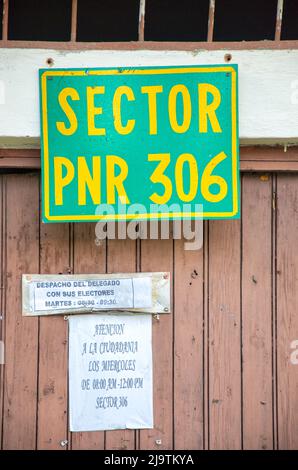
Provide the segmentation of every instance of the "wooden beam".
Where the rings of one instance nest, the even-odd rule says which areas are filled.
[[[0,158],[0,168],[13,169],[40,169],[41,165],[40,160],[39,158],[25,158],[21,157],[13,158],[9,157],[11,158]]]
[[[298,161],[298,146],[292,146],[288,147],[282,146],[240,146],[240,155],[241,161],[289,161]]]
[[[3,0],[3,9],[2,28],[2,42],[5,43],[8,39],[8,22],[9,4],[9,0]]]
[[[139,18],[138,37],[139,41],[144,41],[144,37],[145,19],[145,12],[146,0],[140,0],[139,13]]]
[[[298,49],[298,40],[272,41],[268,40],[260,41],[222,42],[166,42],[142,41],[120,42],[81,42],[29,41],[14,40],[6,41],[1,40],[0,43],[0,48],[44,49],[72,51],[83,50],[115,50],[119,51],[134,50],[185,51],[210,50],[290,50],[294,50]]]
[[[283,8],[284,0],[278,0],[277,8],[276,21],[275,37],[275,41],[280,41],[281,37],[282,20],[283,16]]]
[[[8,149],[0,148],[0,169],[40,169],[41,165],[40,154],[40,149]]]
[[[0,159],[7,158],[40,158],[40,149],[14,149],[0,148]]]
[[[298,162],[276,161],[240,161],[240,168],[241,172],[298,172]]]
[[[215,8],[215,0],[209,0],[209,7],[208,26],[208,33],[207,40],[209,43],[213,41],[214,22]]]
[[[77,7],[78,3],[77,0],[72,0],[71,22],[71,41],[74,42],[76,41],[77,33]]]
[[[298,171],[298,146],[289,147],[285,153],[284,147],[278,147],[253,146],[249,147],[240,147],[240,170],[244,172],[252,171],[253,172],[268,172],[272,171],[277,172],[284,172],[282,171],[294,172]],[[40,153],[39,149],[0,149],[0,168],[5,169],[41,169]]]

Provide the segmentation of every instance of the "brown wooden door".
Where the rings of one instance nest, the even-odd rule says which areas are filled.
[[[1,200],[0,213],[1,261],[1,333],[5,346],[5,365],[1,366],[0,417],[2,424],[0,429],[2,449],[183,449],[298,448],[298,366],[291,362],[291,343],[298,338],[298,178],[298,174],[245,174],[242,178],[242,216],[240,221],[212,221],[205,224],[204,250],[185,251],[180,240],[110,241],[95,245],[94,223],[41,225],[39,202],[39,173],[21,173],[0,175]],[[67,323],[62,316],[46,318],[21,318],[21,273],[81,273],[130,272],[138,271],[172,271],[173,313],[153,320],[154,400],[155,430],[119,431],[69,434],[68,429],[67,376],[68,348]]]

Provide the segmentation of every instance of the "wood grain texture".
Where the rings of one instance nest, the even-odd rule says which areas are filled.
[[[0,168],[13,169],[13,168],[28,169],[40,169],[41,165],[41,162],[39,158],[35,158],[11,157],[1,157],[0,160]]]
[[[242,186],[243,203],[242,208],[242,321],[243,365],[243,449],[273,449],[272,377],[272,290],[271,286],[272,254],[271,232],[272,212],[272,178],[268,176],[264,179],[257,175],[244,175]]]
[[[139,15],[138,34],[138,40],[140,41],[144,41],[144,37],[145,21],[146,0],[140,0],[139,3]]]
[[[38,449],[46,449],[65,450],[66,446],[61,446],[61,441],[67,440],[68,417],[67,412],[67,382],[68,360],[68,332],[67,323],[62,316],[57,315],[50,318],[44,316],[39,318],[39,367],[38,400]],[[40,229],[40,272],[44,274],[61,274],[69,271],[69,224],[41,224]]]
[[[208,30],[207,39],[208,43],[212,42],[213,40],[214,25],[215,7],[215,0],[210,0],[209,2],[209,6],[208,25]]]
[[[204,324],[203,337],[203,357],[204,379],[204,400],[203,419],[204,417],[203,442],[204,450],[209,450],[209,221],[204,221],[203,233],[204,237],[203,256],[203,296],[204,300],[203,307],[203,320]]]
[[[106,242],[102,241],[98,246],[96,243],[96,237],[95,230],[96,224],[91,223],[74,224],[74,255],[73,259],[74,267],[74,273],[78,274],[97,273],[102,273],[106,272]],[[84,432],[72,433],[71,439],[73,450],[97,450],[104,449],[105,439],[105,433],[101,431],[99,432]]]
[[[160,450],[173,448],[173,339],[173,327],[174,309],[173,313],[169,315],[161,315],[159,319],[153,319],[153,326],[152,330],[153,340],[153,389],[154,411],[154,429],[144,430],[140,431],[140,449],[153,449]],[[161,271],[170,272],[172,280],[173,268],[173,240],[142,240],[141,245],[141,270],[145,272],[148,271]],[[171,286],[171,292],[173,285],[173,280]]]
[[[240,313],[240,224],[239,220],[233,220],[227,221],[219,220],[209,222],[209,421],[209,440],[211,449],[241,449],[241,368],[240,345],[241,318]]]
[[[291,347],[291,343],[298,338],[298,253],[297,249],[298,219],[298,191],[297,176],[286,175],[277,177],[277,278],[277,371],[278,415],[278,440],[280,449],[298,449],[298,364],[291,363],[291,355],[294,351]]]
[[[216,41],[208,42],[158,41],[100,42],[77,42],[39,41],[13,40],[6,41],[0,40],[0,48],[45,49],[69,51],[100,50],[127,51],[135,50],[138,51],[148,50],[157,51],[190,51],[195,52],[198,50],[212,51],[217,50],[227,50],[227,44],[229,51],[234,50],[238,51],[245,50],[293,50],[298,49],[298,40],[291,40],[273,41],[269,40],[259,41],[250,41],[224,42]]]
[[[77,13],[78,1],[76,0],[72,0],[71,19],[71,41],[74,42],[76,41],[77,31]]]
[[[2,40],[4,44],[5,44],[8,39],[8,31],[9,5],[9,0],[3,0],[3,8],[2,27]]]
[[[136,268],[136,241],[127,239],[128,240],[108,240],[107,261],[107,267],[108,273],[131,272],[135,272]],[[116,430],[106,432],[106,450],[128,450],[135,449],[135,430]]]
[[[174,289],[175,307],[174,352],[174,449],[203,449],[203,386],[204,382],[203,369],[203,250],[195,251],[185,250],[184,240],[174,240],[174,267],[175,285]]]
[[[170,271],[172,275],[173,313],[153,320],[154,430],[72,433],[68,448],[79,449],[174,449],[203,448],[203,429],[205,436],[205,449],[272,448],[274,439],[280,449],[297,449],[298,403],[298,365],[290,362],[294,350],[290,343],[298,339],[298,265],[297,244],[298,222],[298,174],[278,174],[275,189],[275,175],[243,175],[242,221],[212,221],[205,224],[204,256],[201,252],[184,251],[182,241],[164,240],[143,240],[140,245],[133,241],[113,240],[96,245],[95,224],[74,224],[69,242],[69,228],[63,224],[39,226],[39,174],[0,175],[0,223],[2,286],[2,310],[6,351],[6,363],[1,381],[3,411],[2,422],[4,449],[60,448],[60,440],[68,438],[67,409],[67,323],[61,317],[41,318],[21,316],[21,274],[44,272],[66,272],[73,265],[75,273],[97,273],[127,271]],[[276,188],[278,198],[275,204],[271,194]],[[136,260],[136,246],[141,245]],[[202,331],[204,319],[204,343]]]
[[[6,359],[4,383],[3,449],[35,449],[36,445],[37,376],[38,362],[38,318],[22,318],[21,299],[21,276],[24,272],[29,273],[38,271],[39,259],[38,253],[39,231],[39,179],[37,175],[27,175],[25,179],[22,174],[7,176],[7,205],[6,210],[7,224],[6,243],[7,261],[6,284],[6,303],[5,310],[6,314],[5,333]]]
[[[281,37],[282,24],[283,14],[284,0],[278,0],[277,5],[276,21],[275,34],[275,41],[280,41]]]
[[[298,162],[294,161],[244,161],[240,162],[240,172],[275,172],[298,172]]]
[[[279,163],[284,162],[298,162],[298,147],[293,145],[294,146],[271,146],[240,146],[240,160],[243,162],[250,161],[269,162],[275,162],[275,161]]]

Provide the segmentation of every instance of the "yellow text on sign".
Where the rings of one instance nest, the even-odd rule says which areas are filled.
[[[214,85],[207,83],[198,83],[197,88],[197,98],[195,103],[192,102],[190,92],[184,84],[176,84],[170,88],[167,98],[168,107],[167,111],[170,127],[174,133],[180,134],[185,133],[189,130],[193,117],[194,105],[198,110],[198,120],[196,127],[199,133],[206,133],[210,130],[214,133],[221,133],[222,131],[217,114],[221,101],[220,90]],[[96,117],[98,117],[97,122],[110,111],[100,106],[100,99],[106,92],[106,86],[86,86],[86,96],[80,96],[76,88],[68,87],[61,90],[58,97],[59,105],[65,116],[65,120],[56,122],[57,131],[65,136],[70,136],[76,133],[80,124],[74,109],[73,102],[86,99],[87,106],[86,117],[88,136],[105,136],[107,131],[105,127],[96,124]],[[137,104],[134,92],[130,86],[118,86],[114,93],[110,109],[112,108],[114,128],[119,135],[127,135],[134,131],[137,119],[127,119],[123,110],[123,103],[129,104],[132,112]],[[165,92],[162,85],[141,86],[140,90],[147,98],[147,102],[145,112],[148,116],[148,135],[157,135],[159,130],[158,123],[158,110],[159,96]],[[182,101],[182,123],[178,119],[178,100]]]
[[[195,156],[189,153],[184,153],[178,156],[175,165],[175,186],[179,199],[183,202],[190,202],[196,200],[200,181],[200,190],[203,197],[206,201],[214,203],[219,202],[227,196],[228,186],[225,178],[212,174],[218,165],[228,157],[223,151],[210,160],[202,172],[201,178],[199,178],[199,170]],[[77,192],[78,198],[77,203],[82,206],[87,205],[87,190],[94,204],[102,204],[102,156],[92,156],[92,164],[90,169],[84,156],[78,156],[76,165],[68,158],[57,155],[54,159],[54,171],[55,205],[63,205],[64,190],[77,178]],[[106,186],[107,204],[115,204],[118,199],[125,205],[131,202],[125,189],[125,180],[127,179],[129,170],[126,162],[123,158],[113,155],[109,155],[105,157],[106,171]],[[148,162],[158,162],[150,177],[152,183],[161,185],[163,189],[161,193],[157,192],[152,193],[149,198],[154,204],[166,204],[171,198],[173,191],[173,181],[164,173],[171,162],[171,155],[168,153],[148,154]],[[185,188],[183,176],[184,171],[189,171],[189,188]],[[217,187],[217,193],[210,192],[211,184]]]
[[[78,183],[77,192],[79,205],[86,205],[86,193],[88,189],[94,204],[102,204],[101,191],[101,156],[92,156],[92,171],[89,170],[85,157],[79,156],[77,160],[77,169],[69,158],[56,156],[54,159],[54,173],[55,205],[63,205],[63,193],[66,187],[69,186],[75,177],[75,171],[77,171]],[[110,155],[106,157],[106,191],[108,204],[115,204],[117,200],[116,196],[116,192],[122,203],[128,204],[130,201],[128,198],[123,184],[128,174],[128,166],[124,159],[114,155]],[[116,168],[118,174],[116,175]]]

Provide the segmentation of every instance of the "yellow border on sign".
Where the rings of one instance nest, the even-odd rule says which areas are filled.
[[[238,211],[238,201],[237,192],[238,188],[237,167],[237,134],[236,107],[237,103],[236,98],[236,72],[232,67],[227,66],[223,67],[192,67],[157,69],[126,69],[123,67],[120,69],[111,69],[99,70],[95,69],[58,71],[52,70],[47,71],[42,74],[41,84],[42,104],[42,122],[44,179],[45,215],[46,219],[56,221],[97,220],[131,220],[136,219],[147,220],[151,219],[178,218],[187,218],[192,217],[201,218],[205,216],[209,217],[221,217],[234,216]],[[213,73],[216,72],[227,72],[231,73],[231,105],[232,127],[232,170],[233,210],[229,212],[191,212],[187,213],[183,212],[140,214],[116,214],[98,215],[94,214],[88,215],[72,215],[54,216],[50,215],[49,190],[49,159],[48,136],[47,105],[47,87],[46,78],[49,76],[77,76],[100,75],[148,75],[190,73]]]

